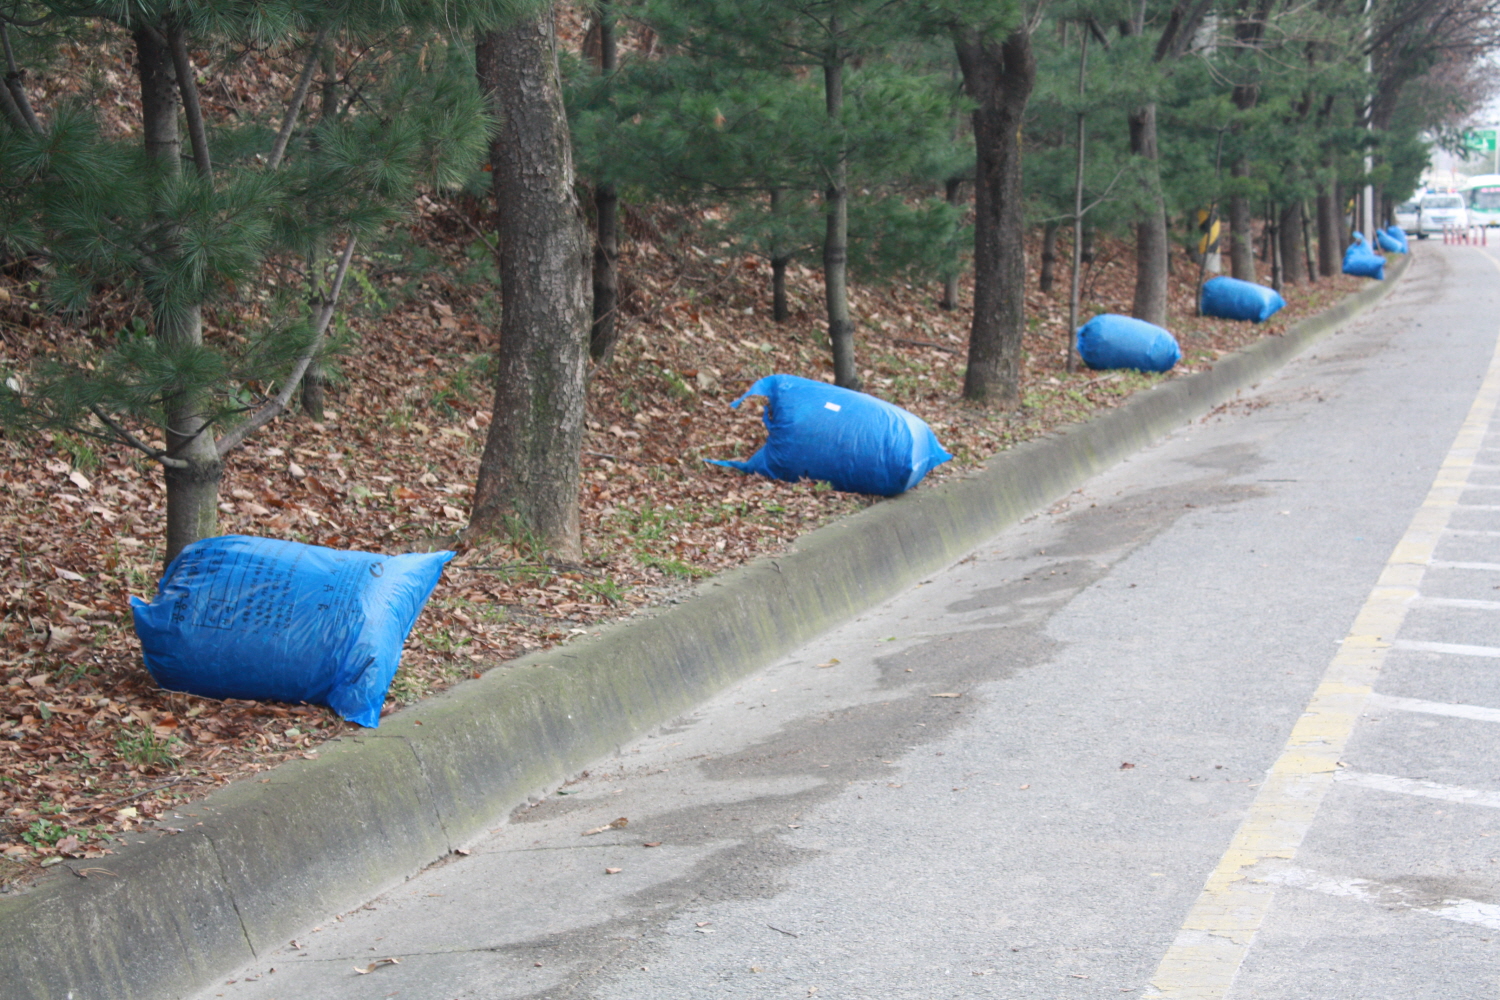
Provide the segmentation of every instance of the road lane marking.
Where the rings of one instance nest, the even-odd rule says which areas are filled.
[[[1431,896],[1415,892],[1401,886],[1362,879],[1338,879],[1303,869],[1289,868],[1273,872],[1267,872],[1257,881],[1296,888],[1331,896],[1355,899],[1388,909],[1397,908],[1426,913],[1443,919],[1475,925],[1494,930],[1500,930],[1500,906],[1461,897],[1444,897],[1434,901]]]
[[[1500,563],[1452,561],[1446,560],[1431,560],[1430,565],[1434,568],[1476,570],[1490,572],[1500,572]]]
[[[1494,658],[1500,658],[1500,647],[1494,647],[1410,640],[1397,640],[1393,644],[1395,648],[1407,651],[1429,652],[1453,655]]]
[[[1470,537],[1500,537],[1500,530],[1472,529],[1467,529],[1445,528],[1445,533]]]
[[[1334,777],[1338,782],[1379,791],[1434,799],[1446,802],[1480,806],[1488,808],[1500,808],[1500,792],[1481,790],[1391,775],[1341,769]]]
[[[1458,510],[1493,511],[1500,511],[1500,505],[1492,504],[1456,504]]]
[[[1462,704],[1443,703],[1383,695],[1373,692],[1367,699],[1367,708],[1412,712],[1492,722],[1500,722],[1500,709]]]
[[[1274,893],[1249,881],[1262,862],[1293,859],[1333,781],[1338,762],[1409,607],[1418,598],[1423,577],[1454,510],[1476,508],[1458,502],[1500,401],[1500,345],[1498,341],[1487,374],[1429,491],[1358,615],[1224,854],[1161,961],[1143,996],[1157,1000],[1217,1000],[1228,994],[1268,912]]]
[[[1500,601],[1493,601],[1459,598],[1445,598],[1420,596],[1416,603],[1423,605],[1427,605],[1468,609],[1500,611]]]

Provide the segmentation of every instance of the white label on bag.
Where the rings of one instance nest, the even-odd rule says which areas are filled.
[[[841,405],[830,402],[825,402],[825,408],[838,413],[841,409]]]

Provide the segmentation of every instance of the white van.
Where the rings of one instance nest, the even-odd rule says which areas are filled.
[[[1451,227],[1462,228],[1467,226],[1467,215],[1463,198],[1460,194],[1430,194],[1423,197],[1420,203],[1419,238],[1425,238],[1434,233],[1441,234],[1445,228]]]

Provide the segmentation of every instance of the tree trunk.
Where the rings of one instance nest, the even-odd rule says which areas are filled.
[[[527,534],[564,559],[575,560],[581,556],[578,498],[585,403],[586,349],[590,317],[587,239],[575,195],[569,132],[562,96],[552,8],[507,30],[482,33],[475,48],[479,87],[490,96],[502,125],[491,141],[492,177],[498,205],[499,257],[502,303],[493,416],[481,459],[469,534]]]
[[[1279,252],[1282,268],[1282,283],[1288,286],[1299,284],[1303,281],[1302,266],[1302,235],[1303,227],[1301,202],[1298,198],[1289,202],[1280,208],[1278,224]]]
[[[325,40],[320,46],[318,57],[323,76],[320,89],[321,102],[318,114],[320,123],[332,123],[337,116],[339,97],[337,70],[332,45]],[[314,421],[323,422],[326,397],[326,377],[321,359],[314,356],[304,372],[301,390],[301,402],[304,413]],[[322,260],[320,256],[309,263],[309,273],[311,277],[310,301],[315,309],[320,299],[320,288]]]
[[[1341,272],[1341,251],[1336,222],[1336,206],[1335,195],[1330,185],[1325,185],[1316,196],[1317,248],[1319,270],[1324,277],[1333,277]]]
[[[1059,224],[1056,220],[1044,223],[1043,244],[1039,280],[1039,287],[1042,292],[1051,292],[1055,281],[1055,268],[1057,257],[1057,243],[1059,228]]]
[[[791,258],[785,251],[780,238],[779,223],[773,223],[773,233],[770,251],[772,274],[773,318],[776,323],[785,323],[790,317],[786,284],[786,271]],[[778,188],[770,191],[770,209],[774,221],[783,210],[784,192]]]
[[[1021,130],[1025,110],[1035,83],[1036,62],[1029,34],[1023,26],[999,41],[962,29],[955,36],[955,45],[967,93],[975,102],[973,126],[976,154],[975,197],[974,304],[963,397],[972,401],[1009,408],[1020,404],[1021,341],[1025,330],[1025,268]]]
[[[1339,270],[1342,271],[1342,253],[1351,241],[1351,232],[1345,215],[1344,206],[1348,196],[1342,184],[1336,180],[1333,185],[1334,205],[1334,227],[1339,256]]]
[[[593,249],[592,281],[593,291],[592,323],[590,333],[590,355],[597,364],[608,364],[619,336],[618,313],[618,212],[619,198],[615,184],[605,183],[595,187],[596,238]]]
[[[1144,161],[1145,183],[1143,214],[1136,225],[1137,274],[1132,309],[1133,317],[1159,325],[1166,324],[1169,245],[1165,207],[1160,184],[1157,137],[1156,104],[1150,103],[1139,108],[1129,116],[1131,154]]]
[[[1231,194],[1229,201],[1230,250],[1230,273],[1233,278],[1252,282],[1256,281],[1252,207],[1249,199],[1241,194]],[[1231,167],[1231,175],[1235,178],[1248,178],[1250,174],[1249,160],[1241,159]]]
[[[217,533],[217,505],[222,466],[206,416],[207,403],[202,394],[183,386],[165,399],[165,442],[168,455],[165,471],[167,520],[164,564],[169,564],[188,544]],[[170,49],[162,34],[149,26],[139,26],[133,32],[142,98],[142,132],[145,151],[168,175],[178,175],[182,168],[182,143],[178,125],[179,96]],[[202,345],[201,305],[174,305],[152,302],[155,336],[170,352]],[[175,251],[170,247],[163,247],[164,255]]]
[[[853,328],[849,310],[847,275],[848,251],[848,209],[847,156],[841,148],[830,170],[830,179],[825,195],[826,230],[823,251],[825,292],[829,339],[834,363],[835,385],[858,390],[861,385],[855,362]],[[844,56],[838,47],[839,20],[833,16],[829,32],[834,36],[824,67],[826,113],[832,128],[837,128],[843,105],[843,78]]]
[[[619,291],[618,191],[613,183],[604,182],[596,185],[594,196],[596,224],[592,274],[593,292],[592,324],[590,334],[590,353],[595,363],[608,364],[619,335],[618,313]],[[599,0],[599,69],[606,76],[613,74],[617,66],[617,48],[613,7],[609,0]]]
[[[942,296],[939,303],[940,307],[946,311],[956,311],[959,306],[959,260],[955,246],[953,259],[950,263],[951,270],[945,275]],[[945,181],[945,199],[950,206],[959,206],[962,178],[950,178]]]
[[[1302,240],[1303,259],[1306,267],[1306,278],[1309,283],[1315,283],[1318,279],[1319,269],[1317,261],[1314,255],[1311,231],[1311,220],[1304,201],[1300,207],[1300,224]]]
[[[1271,266],[1271,287],[1279,293],[1283,290],[1284,276],[1278,218],[1274,205],[1267,205],[1265,233],[1266,251]]]

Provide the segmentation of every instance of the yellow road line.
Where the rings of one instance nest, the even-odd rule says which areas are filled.
[[[1227,996],[1275,895],[1272,884],[1252,882],[1252,868],[1264,860],[1293,858],[1333,780],[1339,759],[1372,691],[1373,683],[1415,597],[1436,545],[1457,502],[1500,401],[1500,342],[1483,384],[1425,500],[1392,555],[1239,828],[1154,975],[1145,996],[1159,1000],[1208,1000]]]

